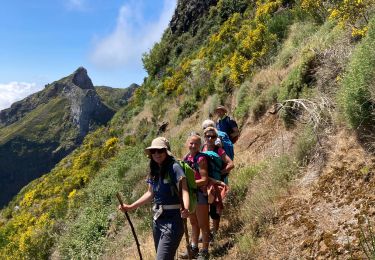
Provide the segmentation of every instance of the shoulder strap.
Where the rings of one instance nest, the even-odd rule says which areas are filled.
[[[194,163],[197,163],[199,158],[202,156],[205,156],[205,154],[201,152],[198,152],[194,157]]]
[[[167,169],[168,169],[167,172],[167,176],[166,176],[170,184],[172,195],[173,196],[175,194],[179,195],[178,194],[178,188],[176,184],[173,180],[171,175],[171,171],[173,171],[173,167],[176,163],[177,164],[180,166],[180,165],[176,159],[174,159],[170,165],[169,165]]]

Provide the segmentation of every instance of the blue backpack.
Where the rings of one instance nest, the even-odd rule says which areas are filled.
[[[233,144],[229,137],[225,132],[218,130],[218,135],[221,141],[222,145],[223,148],[230,159],[233,160],[234,158],[234,149]]]
[[[207,160],[208,166],[208,176],[215,179],[216,180],[221,180],[221,172],[223,165],[223,161],[219,155],[214,151],[204,151],[206,152],[201,152],[197,154],[194,158],[195,168],[198,169],[197,162],[199,157],[201,156],[205,156]]]

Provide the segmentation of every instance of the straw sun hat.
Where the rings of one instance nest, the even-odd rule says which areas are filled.
[[[145,149],[145,153],[149,156],[151,156],[150,150],[153,149],[166,149],[167,153],[169,156],[173,156],[170,150],[170,145],[168,140],[164,137],[158,137],[152,140],[151,144],[152,145],[146,148]]]

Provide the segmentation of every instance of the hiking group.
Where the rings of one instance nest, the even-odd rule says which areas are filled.
[[[204,143],[199,132],[193,132],[188,136],[186,144],[189,151],[182,161],[176,159],[171,152],[169,141],[163,137],[156,137],[145,151],[150,160],[148,177],[147,179],[148,189],[140,198],[131,204],[119,204],[119,209],[124,212],[135,209],[149,202],[153,202],[153,236],[157,260],[167,260],[174,259],[177,250],[184,233],[188,243],[186,251],[178,256],[182,259],[209,259],[209,244],[214,238],[218,230],[223,209],[223,200],[228,192],[228,175],[234,167],[234,152],[233,145],[239,137],[239,132],[236,122],[227,115],[227,109],[223,106],[218,106],[215,111],[219,118],[216,124],[211,120],[205,120],[202,124]],[[187,217],[191,225],[191,241],[189,238],[186,223]],[[202,242],[201,250],[198,249],[198,242]],[[212,221],[212,228],[210,232],[210,217]]]

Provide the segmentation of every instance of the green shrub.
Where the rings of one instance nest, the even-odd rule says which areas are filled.
[[[165,34],[164,34],[162,40],[154,45],[152,49],[148,53],[144,53],[142,59],[144,67],[150,76],[154,76],[159,72],[168,64],[169,60],[169,55],[171,48],[167,39],[169,35]]]
[[[300,50],[305,42],[315,33],[318,27],[314,24],[307,22],[303,22],[305,23],[299,22],[301,23],[296,23],[289,27],[288,33],[289,35],[286,41],[282,44],[280,52],[276,58],[275,66],[280,68],[288,66],[290,61]]]
[[[338,101],[346,119],[350,127],[356,128],[362,125],[367,126],[373,124],[375,119],[374,114],[375,90],[373,86],[374,84],[375,68],[375,18],[370,21],[368,34],[358,46],[352,55],[352,57],[345,74],[344,75]]]
[[[294,99],[299,98],[304,88],[311,84],[311,78],[310,74],[312,69],[315,56],[311,50],[302,54],[303,56],[301,62],[290,72],[285,80],[281,84],[281,90],[277,99],[281,102],[288,99]]]
[[[238,118],[244,118],[248,116],[249,108],[249,102],[251,102],[254,98],[250,94],[251,82],[249,81],[244,81],[246,82],[242,83],[238,91],[237,96],[237,101],[236,108],[234,112],[235,117]]]
[[[192,99],[191,99],[184,101],[180,108],[179,107],[178,118],[178,122],[180,122],[184,119],[190,116],[195,112],[198,107],[198,105],[196,101]]]
[[[302,133],[297,137],[297,140],[295,154],[296,159],[299,165],[304,166],[305,166],[310,162],[313,151],[315,146],[317,142],[317,136],[312,127],[313,126],[306,126],[306,127]]]
[[[278,94],[278,101],[284,104],[284,107],[280,114],[286,126],[290,127],[294,124],[294,120],[299,112],[291,107],[290,102],[286,102],[287,100],[292,99],[297,99],[301,97],[305,91],[307,93],[307,87],[311,84],[313,79],[310,74],[314,63],[315,54],[310,51],[304,53],[300,64],[295,67],[288,75],[286,79],[282,81],[279,93]]]
[[[276,14],[268,21],[266,25],[268,29],[271,34],[276,34],[279,41],[281,41],[287,36],[287,32],[289,28],[289,27],[293,22],[293,17],[289,9],[285,9],[285,10]]]

